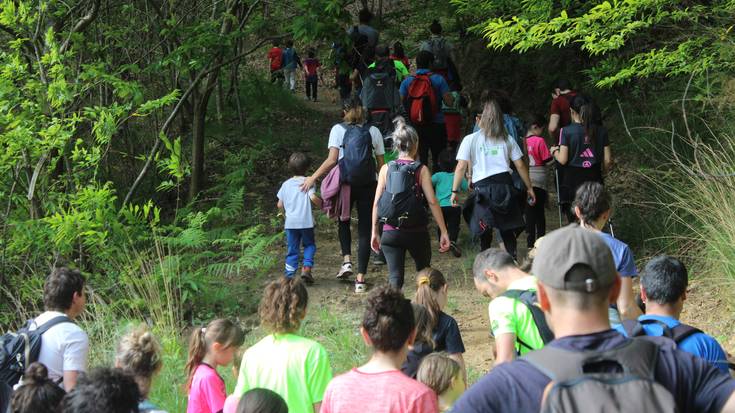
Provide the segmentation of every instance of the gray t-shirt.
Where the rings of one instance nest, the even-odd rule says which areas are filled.
[[[311,207],[311,202],[310,197],[316,192],[313,187],[307,192],[303,192],[300,187],[306,178],[302,176],[300,177],[293,177],[284,182],[279,190],[277,195],[278,199],[282,201],[284,207],[286,219],[285,222],[285,229],[305,229],[314,227],[314,222]]]

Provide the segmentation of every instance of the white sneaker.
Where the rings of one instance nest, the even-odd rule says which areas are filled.
[[[367,289],[366,284],[365,282],[356,282],[355,285],[355,293],[365,293]]]
[[[351,262],[345,262],[347,263],[343,263],[336,277],[338,279],[346,279],[351,276],[353,275],[352,264]]]

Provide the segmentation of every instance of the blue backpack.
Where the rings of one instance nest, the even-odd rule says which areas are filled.
[[[296,54],[294,48],[285,48],[282,53],[282,67],[286,69],[296,69]]]
[[[338,163],[340,170],[340,182],[353,185],[367,185],[376,182],[376,168],[373,154],[372,137],[370,133],[370,123],[363,125],[354,125],[342,124],[345,130],[342,146],[343,152],[343,157]]]

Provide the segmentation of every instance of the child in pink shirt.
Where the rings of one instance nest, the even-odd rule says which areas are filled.
[[[187,409],[187,413],[222,413],[226,397],[226,390],[224,381],[217,371],[216,367],[231,364],[234,354],[244,341],[244,333],[238,325],[228,320],[220,319],[211,322],[207,327],[195,330],[192,334],[189,347],[189,357],[186,368],[188,372],[188,387],[189,393]]]
[[[537,198],[535,205],[526,205],[525,217],[527,226],[526,230],[527,234],[527,245],[529,249],[533,247],[536,240],[545,235],[546,227],[545,212],[545,208],[548,198],[547,183],[547,164],[552,158],[545,140],[541,136],[546,122],[543,116],[537,115],[529,124],[526,135],[526,144],[529,157],[529,172],[532,185]]]
[[[342,413],[365,412],[400,413],[438,413],[437,395],[429,388],[403,374],[400,369],[407,356],[408,348],[413,342],[415,335],[415,324],[412,306],[399,290],[383,287],[375,291],[370,295],[360,331],[366,344],[374,349],[374,353],[368,363],[333,379],[328,386],[321,407],[320,413]]]

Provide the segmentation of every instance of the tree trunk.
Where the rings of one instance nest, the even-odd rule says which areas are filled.
[[[206,112],[208,96],[198,93],[192,96],[193,103],[192,118],[192,153],[191,176],[189,191],[189,201],[194,200],[200,191],[203,185],[204,173],[204,148]]]
[[[216,112],[217,120],[220,121],[224,118],[224,93],[222,81],[221,76],[217,82],[216,93]]]

